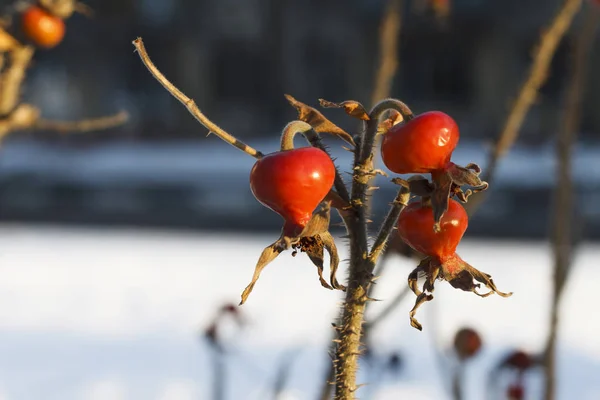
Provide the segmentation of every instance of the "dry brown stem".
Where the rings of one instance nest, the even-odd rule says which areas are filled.
[[[546,82],[549,72],[549,68],[553,57],[559,44],[571,25],[573,19],[581,6],[582,0],[565,0],[561,8],[554,18],[549,28],[545,30],[541,36],[540,41],[534,53],[533,60],[527,79],[522,86],[507,118],[504,126],[490,157],[483,180],[489,183],[494,175],[499,159],[504,156],[516,140],[528,111],[536,100],[540,88]]]
[[[169,93],[184,105],[191,114],[204,126],[212,133],[231,145],[252,156],[258,159],[263,157],[263,154],[259,151],[244,143],[224,130],[214,123],[202,113],[193,100],[188,97],[169,81],[152,62],[145,48],[141,36],[132,42],[136,49],[142,61],[153,76]]]
[[[0,76],[0,116],[5,116],[11,113],[20,101],[21,87],[26,74],[25,73],[34,53],[34,48],[30,46],[17,46],[11,51],[7,53],[8,57],[8,65],[2,72]]]
[[[42,119],[38,119],[31,128],[38,130],[42,130],[53,131],[64,134],[71,133],[83,133],[93,131],[105,130],[119,126],[127,122],[129,117],[128,113],[124,111],[121,111],[116,114],[97,118],[87,119],[75,121],[61,121]]]
[[[558,162],[557,171],[557,182],[554,209],[552,215],[554,219],[553,234],[553,250],[554,256],[553,279],[553,288],[549,332],[545,350],[543,367],[545,378],[545,400],[552,400],[556,399],[556,344],[559,316],[559,306],[563,291],[572,267],[573,247],[573,235],[572,212],[574,207],[571,159],[573,147],[575,143],[580,125],[583,96],[591,51],[600,17],[600,11],[594,8],[586,14],[585,21],[577,40],[575,47],[571,75],[565,97],[563,125],[560,130],[556,146],[556,154]]]
[[[401,12],[402,0],[389,0],[383,15],[379,30],[379,63],[374,82],[374,87],[371,100],[371,104],[375,104],[379,101],[390,96],[392,86],[394,77],[398,68],[398,40],[400,32],[401,22]]]
[[[60,121],[48,120],[40,118],[40,110],[31,104],[21,103],[7,117],[0,119],[0,140],[12,132],[24,130],[37,130],[54,131],[65,134],[69,133],[86,132],[108,129],[124,124],[128,119],[128,115],[124,110],[114,115],[92,119],[88,119],[76,121]]]

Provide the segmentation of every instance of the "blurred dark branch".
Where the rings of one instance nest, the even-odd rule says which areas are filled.
[[[536,100],[540,89],[547,79],[551,62],[559,44],[571,25],[574,18],[581,6],[582,0],[565,0],[561,8],[554,18],[549,28],[543,31],[538,45],[534,53],[532,64],[530,68],[528,77],[522,86],[509,114],[502,131],[490,155],[482,180],[491,184],[494,177],[499,160],[505,155],[515,142],[528,112]],[[484,191],[473,195],[466,207],[470,214],[480,205],[485,197]]]
[[[278,364],[277,369],[277,373],[275,379],[273,383],[273,400],[281,399],[283,393],[290,376],[293,364],[296,359],[300,353],[300,349],[295,349],[285,353]]]
[[[575,143],[580,125],[583,97],[588,71],[589,59],[600,19],[600,12],[593,4],[592,11],[585,13],[585,21],[575,45],[572,69],[567,89],[565,94],[564,117],[563,123],[558,135],[556,146],[557,168],[557,183],[553,216],[554,221],[553,234],[553,251],[554,255],[553,286],[549,333],[545,350],[544,364],[545,382],[545,400],[552,400],[556,399],[556,345],[559,315],[559,307],[563,291],[572,267],[574,231],[573,222],[574,201],[573,196],[574,189],[571,176],[572,172],[572,150]]]
[[[402,0],[389,0],[383,14],[379,29],[379,65],[375,76],[373,92],[372,93],[371,104],[375,104],[379,101],[390,96],[393,80],[398,67],[398,40],[400,32],[401,22],[401,12]]]
[[[377,325],[381,322],[393,312],[398,306],[410,291],[408,284],[406,287],[402,287],[392,299],[388,301],[383,309],[377,316],[366,322],[364,328],[365,332],[364,334],[367,338],[367,332],[369,332]]]
[[[65,134],[68,133],[83,133],[91,131],[95,131],[109,129],[126,123],[129,117],[127,112],[121,111],[118,113],[113,115],[90,119],[86,119],[77,121],[60,121],[40,119],[32,126],[32,129],[53,131]]]
[[[211,346],[212,364],[213,364],[212,371],[213,369],[212,384],[212,400],[225,400],[225,389],[226,375],[225,356],[223,350],[218,346]]]
[[[142,61],[154,78],[174,97],[183,104],[192,115],[204,126],[212,133],[231,145],[248,154],[258,159],[262,158],[263,154],[259,151],[244,143],[224,130],[214,123],[202,113],[193,100],[188,97],[169,81],[152,62],[145,48],[141,37],[136,39],[132,42],[136,49]]]

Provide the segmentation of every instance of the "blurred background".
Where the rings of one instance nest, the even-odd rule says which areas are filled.
[[[218,0],[88,0],[94,18],[76,14],[67,21],[67,36],[56,49],[37,51],[24,84],[23,100],[38,106],[46,118],[72,120],[128,111],[129,123],[107,131],[67,135],[49,132],[18,132],[3,140],[0,158],[0,400],[17,399],[317,399],[328,367],[327,347],[341,294],[322,290],[306,257],[283,255],[265,273],[247,304],[233,312],[225,306],[236,304],[261,250],[279,236],[280,218],[254,200],[247,181],[254,160],[211,135],[151,77],[134,52],[131,41],[140,35],[156,65],[218,125],[264,153],[277,150],[280,130],[298,115],[282,96],[285,92],[315,107],[319,98],[335,101],[355,99],[369,106],[379,59],[379,30],[387,0]],[[593,1],[586,2],[558,47],[546,82],[524,122],[517,143],[500,162],[486,202],[470,221],[461,255],[472,264],[493,275],[500,289],[517,293],[510,299],[480,299],[440,286],[436,301],[422,310],[431,332],[418,333],[407,324],[412,295],[373,333],[372,358],[365,361],[362,380],[374,381],[362,399],[451,399],[444,365],[456,331],[463,326],[475,327],[483,339],[484,348],[465,375],[464,399],[505,399],[509,377],[493,386],[487,376],[514,349],[524,349],[533,356],[543,349],[550,313],[552,252],[549,241],[556,176],[556,143],[576,38]],[[408,104],[415,113],[442,109],[458,122],[462,136],[452,161],[464,165],[474,161],[483,167],[530,67],[533,48],[563,2],[555,0],[408,0],[401,2],[397,70],[390,93]],[[573,155],[574,209],[572,223],[578,251],[572,257],[575,267],[565,293],[559,337],[558,399],[600,399],[600,326],[594,306],[600,299],[593,285],[600,248],[600,112],[600,40],[591,47],[578,139]],[[389,300],[402,288],[414,262],[394,255],[375,294]],[[389,178],[379,177],[372,207],[376,226],[396,191]],[[542,399],[540,371],[528,374],[524,399]],[[339,141],[327,140],[341,170],[349,171],[351,157]],[[336,109],[325,114],[349,132],[357,132],[359,125]],[[1,1],[4,14],[18,19],[10,1]],[[210,331],[225,314],[218,338]],[[226,388],[215,398],[215,387]]]

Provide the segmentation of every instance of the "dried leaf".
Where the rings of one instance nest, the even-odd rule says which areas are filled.
[[[320,105],[324,108],[343,108],[346,113],[352,117],[357,118],[361,120],[366,121],[370,120],[368,113],[365,109],[362,104],[357,101],[352,100],[344,101],[340,103],[336,103],[328,101],[323,99],[319,99]]]
[[[241,300],[240,305],[244,304],[248,297],[252,291],[263,269],[272,261],[284,250],[287,248],[285,243],[283,243],[281,238],[274,243],[264,249],[256,265],[254,273],[252,279],[250,283],[244,290],[241,296]]]
[[[328,133],[339,137],[343,140],[355,147],[355,143],[352,136],[327,119],[324,115],[314,108],[307,105],[297,100],[287,93],[285,97],[291,105],[297,109],[299,117],[299,119],[310,124],[317,133]]]

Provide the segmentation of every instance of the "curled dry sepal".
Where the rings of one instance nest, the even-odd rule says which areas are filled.
[[[288,236],[284,229],[279,239],[272,244],[265,248],[260,256],[255,268],[254,274],[250,283],[243,291],[240,304],[244,303],[253,289],[263,269],[280,254],[286,250],[293,249],[292,255],[295,256],[297,251],[305,252],[317,268],[320,282],[323,287],[330,289],[336,289],[345,290],[345,287],[337,281],[336,274],[339,263],[339,258],[337,249],[333,237],[328,230],[330,219],[330,201],[323,201],[313,214],[311,218],[304,228],[296,235],[292,236]],[[324,266],[324,250],[326,250],[330,258],[330,283],[327,282],[323,276]]]

